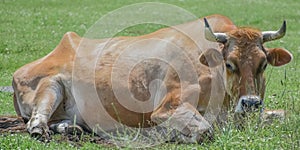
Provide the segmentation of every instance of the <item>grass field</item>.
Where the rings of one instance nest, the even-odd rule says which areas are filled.
[[[283,47],[291,51],[294,57],[293,61],[289,64],[285,66],[277,68],[268,67],[267,72],[268,79],[265,103],[266,107],[272,109],[284,109],[288,111],[287,119],[282,123],[277,122],[263,129],[254,130],[255,120],[251,121],[244,131],[238,131],[230,126],[224,130],[216,131],[215,141],[201,145],[189,144],[191,145],[165,144],[154,147],[156,149],[190,149],[194,148],[199,149],[300,149],[300,81],[299,77],[300,73],[300,47],[299,43],[300,31],[300,4],[298,0],[239,0],[241,1],[231,0],[222,1],[216,0],[165,0],[160,2],[174,4],[187,10],[199,17],[217,13],[227,16],[233,20],[236,25],[241,26],[251,26],[259,28],[263,30],[276,30],[281,24],[284,19],[287,21],[287,33],[284,38],[273,42],[267,43],[267,47]],[[66,0],[62,1],[58,0],[43,1],[37,0],[30,0],[26,1],[18,0],[0,0],[0,86],[10,86],[13,72],[18,68],[49,53],[59,42],[64,33],[68,31],[72,31],[76,32],[80,35],[84,35],[88,28],[94,24],[100,17],[113,10],[134,3],[141,2],[141,0],[103,0],[99,1],[89,0],[78,1]],[[46,144],[33,140],[26,134],[4,134],[0,136],[0,149],[70,149],[79,148],[64,142],[59,143],[54,141]],[[11,93],[0,93],[0,115],[15,115]],[[143,26],[136,28],[132,28],[130,32],[124,32],[124,35],[134,35],[148,33],[153,31],[160,26]],[[114,148],[88,143],[82,143],[81,149]]]

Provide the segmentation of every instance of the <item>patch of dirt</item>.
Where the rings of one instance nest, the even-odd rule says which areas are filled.
[[[13,86],[0,86],[0,92],[4,92],[13,93],[14,91],[12,87]]]
[[[113,144],[106,140],[98,136],[93,136],[90,134],[84,133],[80,135],[68,134],[62,134],[57,138],[52,139],[53,141],[58,142],[67,142],[75,146],[80,148],[83,144],[88,142],[110,147],[114,145]],[[21,117],[13,116],[0,116],[0,136],[1,134],[10,133],[27,133],[26,126],[26,125]]]
[[[26,129],[25,123],[24,122],[22,118],[14,116],[0,116],[0,133],[8,132],[10,133],[14,133],[27,132]]]

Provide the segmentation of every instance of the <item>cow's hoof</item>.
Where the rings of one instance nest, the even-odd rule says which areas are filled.
[[[32,135],[30,136],[38,140],[41,140],[43,134],[43,130],[39,128],[35,128],[31,131],[30,135]]]
[[[72,135],[82,135],[83,134],[83,130],[80,126],[76,125],[69,125],[67,128],[66,133]]]
[[[30,134],[32,138],[33,138],[39,141],[48,143],[48,141],[49,143],[51,139],[50,134],[51,133],[47,132],[44,130],[40,128],[37,128],[37,127],[33,129]]]

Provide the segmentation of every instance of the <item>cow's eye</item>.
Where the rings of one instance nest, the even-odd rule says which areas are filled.
[[[261,72],[262,72],[266,69],[267,65],[267,63],[263,63],[261,66]]]
[[[262,70],[265,70],[267,66],[267,63],[265,63],[262,68]]]
[[[226,65],[225,63],[227,70],[229,70],[230,72],[234,72],[236,69],[234,65],[232,63],[226,62]]]

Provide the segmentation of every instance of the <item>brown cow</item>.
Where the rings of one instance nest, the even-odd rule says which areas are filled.
[[[81,127],[91,132],[99,125],[103,130],[112,130],[118,122],[130,127],[149,127],[154,124],[172,128],[180,131],[182,135],[180,140],[184,142],[193,142],[201,140],[201,135],[210,130],[211,119],[208,114],[217,114],[217,118],[222,119],[222,112],[234,108],[236,114],[243,114],[258,108],[262,104],[265,90],[265,80],[263,75],[267,65],[280,66],[290,62],[292,55],[286,50],[280,48],[266,49],[262,43],[284,37],[286,27],[285,22],[279,31],[262,32],[252,28],[238,28],[226,17],[219,15],[213,15],[202,19],[172,27],[162,29],[150,34],[136,37],[121,37],[99,40],[85,39],[72,32],[66,33],[58,46],[48,55],[22,67],[15,72],[13,77],[14,99],[15,108],[18,115],[23,117],[27,124],[27,130],[33,136],[49,139],[49,127],[60,133],[67,132],[72,126],[73,122],[77,123],[76,130]],[[212,27],[208,26],[208,21]]]

